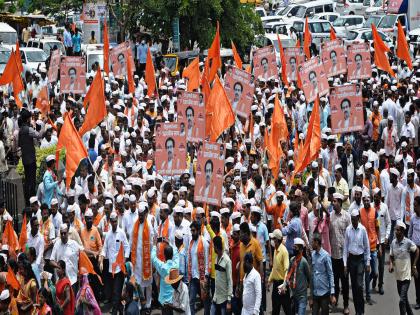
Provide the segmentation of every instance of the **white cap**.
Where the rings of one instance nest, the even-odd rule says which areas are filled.
[[[395,156],[394,162],[397,163],[399,163],[403,160],[403,156],[402,155],[399,155]]]
[[[399,177],[400,176],[400,172],[395,168],[390,168],[390,173],[395,175]]]
[[[9,290],[7,289],[5,289],[1,292],[0,297],[0,301],[4,301],[8,299],[10,296]]]
[[[184,211],[183,207],[177,206],[175,206],[173,210],[175,214],[176,213],[182,213],[183,215]]]
[[[234,211],[231,215],[231,219],[234,220],[235,220],[241,217],[241,213],[238,211]]]
[[[396,226],[399,226],[404,228],[405,229],[406,229],[406,225],[400,220],[399,219],[396,223]]]
[[[222,215],[227,214],[231,213],[230,212],[229,208],[221,208],[220,211],[221,216]]]
[[[64,223],[60,225],[60,231],[65,230],[69,229],[68,228],[67,224]]]
[[[55,155],[49,155],[46,157],[46,161],[48,164],[48,162],[56,160],[55,159]]]
[[[359,216],[359,210],[357,209],[353,209],[350,214],[352,215],[350,216],[356,217],[354,216]]]
[[[252,169],[254,170],[258,170],[258,165],[254,163],[253,165],[252,163]]]
[[[196,214],[204,214],[205,212],[203,208],[201,207],[197,207],[196,210]]]
[[[312,168],[318,168],[318,163],[315,161],[313,161],[311,165]]]
[[[220,213],[216,211],[211,211],[210,214],[211,217],[216,217],[220,219],[221,217]]]
[[[179,239],[183,239],[183,234],[181,230],[176,230],[175,233],[175,238]]]
[[[118,218],[118,214],[114,211],[112,211],[110,215],[110,219],[113,220],[117,219]]]
[[[75,208],[76,204],[74,204],[67,207],[67,213],[70,213],[75,212]]]
[[[147,197],[151,198],[155,196],[155,192],[153,188],[150,188],[147,192]]]
[[[146,212],[147,206],[145,203],[141,202],[138,207],[137,211],[139,212],[137,213],[143,213],[145,210]]]
[[[179,190],[179,192],[187,192],[188,190],[186,186],[181,186]]]
[[[38,198],[35,196],[32,197],[31,196],[29,202],[30,200],[30,204],[38,202]]]
[[[337,164],[336,166],[335,164],[335,170],[342,170],[342,168],[341,164]]]
[[[58,200],[56,198],[52,198],[51,201],[51,203],[49,204],[53,205],[57,205],[58,204]]]
[[[283,237],[282,233],[280,229],[275,229],[271,234],[270,232],[269,237],[272,238],[281,239]]]
[[[240,231],[240,225],[238,224],[234,224],[232,230],[234,232]]]
[[[262,211],[260,207],[256,206],[251,206],[251,212],[256,212],[260,214],[262,214]]]
[[[354,192],[358,192],[362,193],[363,192],[361,187],[359,186],[354,186],[353,190]]]
[[[159,207],[160,207],[160,209],[164,210],[169,209],[169,205],[166,203],[161,203]]]
[[[232,157],[228,157],[225,162],[225,164],[232,163],[234,163],[234,158]]]
[[[339,199],[343,201],[344,200],[344,196],[342,194],[338,193],[334,193],[333,196],[334,199]]]
[[[91,209],[89,208],[88,208],[85,213],[84,216],[87,217],[93,217],[93,213]]]
[[[300,238],[298,238],[298,237],[294,239],[294,245],[300,245],[305,246],[305,245],[304,241]]]
[[[136,196],[133,194],[132,193],[129,197],[129,201],[132,202],[136,202],[137,200]]]

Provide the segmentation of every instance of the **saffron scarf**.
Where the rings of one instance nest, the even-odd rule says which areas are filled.
[[[168,237],[169,223],[169,218],[167,218],[164,223],[162,223],[159,227],[159,234],[157,234],[161,237],[165,237],[166,238]],[[165,243],[161,242],[159,245],[158,252],[158,258],[162,261],[164,262],[165,260],[164,253]],[[163,225],[163,229],[162,227]]]
[[[197,254],[199,273],[200,281],[204,281],[205,279],[205,256],[203,243],[202,238],[202,236],[199,236],[198,240],[197,249]],[[188,269],[189,279],[191,282],[192,276],[192,254],[191,254],[193,243],[194,245],[194,240],[191,240],[189,245],[188,262]]]
[[[295,287],[296,289],[296,281],[297,269],[299,265],[302,258],[302,253],[299,253],[296,257],[286,277],[286,281],[288,282],[290,287],[294,289]]]
[[[149,227],[148,222],[146,217],[144,223],[142,235],[142,257],[143,259],[142,264],[143,280],[151,280],[151,267],[150,244],[150,238]],[[137,259],[136,253],[137,249],[138,237],[140,224],[140,220],[137,220],[134,226],[133,233],[133,240],[131,250],[131,259],[134,271]]]

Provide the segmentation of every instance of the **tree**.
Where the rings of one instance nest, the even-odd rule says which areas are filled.
[[[181,49],[190,48],[196,40],[202,49],[208,48],[213,38],[216,27],[216,21],[220,21],[221,38],[223,47],[230,47],[230,41],[233,40],[237,46],[242,51],[252,43],[255,35],[262,33],[263,29],[260,19],[255,13],[253,5],[242,4],[237,0],[145,0],[141,1],[133,0],[120,0],[118,4],[113,6],[110,2],[110,12],[118,21],[120,28],[124,34],[131,29],[134,30],[140,25],[157,37],[169,39],[172,35],[172,28],[171,24],[174,17],[179,17],[179,23],[181,42]]]

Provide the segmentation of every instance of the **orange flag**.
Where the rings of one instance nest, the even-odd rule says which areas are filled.
[[[2,245],[8,245],[10,254],[11,253],[15,253],[15,251],[19,249],[19,241],[17,236],[13,228],[13,226],[12,221],[7,221],[2,237]]]
[[[233,54],[234,59],[236,66],[240,69],[242,69],[242,61],[236,49],[236,47],[233,41],[231,41],[231,43]]]
[[[198,89],[200,84],[200,76],[199,61],[199,57],[197,56],[187,67],[183,69],[182,76],[183,78],[187,78],[188,80],[187,91],[191,92]]]
[[[223,131],[233,125],[235,121],[235,116],[228,98],[218,76],[216,76],[215,80],[214,85],[210,93],[209,99],[207,103],[210,106],[206,107],[207,117],[210,118],[210,140],[215,141],[220,136]],[[210,110],[207,112],[207,108]]]
[[[58,164],[59,159],[59,155],[60,151],[64,148],[66,149],[66,188],[68,188],[81,160],[88,157],[87,152],[82,140],[73,123],[69,114],[64,116],[64,123],[61,129],[60,133],[56,147],[56,160]]]
[[[16,56],[19,58],[16,58],[17,63],[20,75],[24,70],[22,62],[22,59],[20,57],[20,45],[18,40],[16,40]]]
[[[285,86],[289,85],[289,83],[287,77],[287,71],[286,60],[283,48],[279,35],[277,33],[277,38],[279,45],[280,56],[281,64],[281,72],[283,84],[287,85]]]
[[[38,108],[43,115],[45,115],[49,112],[50,108],[49,98],[48,94],[48,90],[47,86],[44,86],[40,91],[37,97],[36,104],[36,108]]]
[[[125,262],[124,255],[124,249],[122,244],[121,244],[115,261],[112,265],[112,273],[114,277],[115,270],[117,266],[119,266],[124,274],[126,274]]]
[[[222,65],[220,55],[220,41],[219,26],[219,22],[217,22],[217,24],[216,33],[213,41],[211,46],[208,50],[208,54],[206,62],[206,67],[209,72],[208,73],[208,82],[212,82],[218,70],[221,66]]]
[[[27,241],[27,219],[26,214],[25,214],[22,221],[22,226],[19,238],[19,245],[21,250],[24,251]]]
[[[396,56],[401,59],[405,61],[410,69],[414,68],[413,67],[408,45],[403,28],[402,27],[400,20],[398,18],[398,30],[397,41]]]
[[[128,53],[127,72],[127,76],[128,88],[128,92],[133,94],[133,96],[135,92],[134,73],[134,69],[132,69],[133,64],[132,63],[132,56],[131,49],[128,49]]]
[[[279,142],[282,140],[287,140],[289,136],[285,117],[284,112],[282,106],[281,106],[278,98],[278,94],[277,93],[275,97],[274,108],[271,123],[272,128],[271,131],[272,138],[278,143],[272,143],[275,147],[279,146]]]
[[[330,39],[331,41],[336,39],[336,37],[337,39],[336,34],[333,27],[330,27]]]
[[[312,39],[311,34],[309,28],[308,18],[307,16],[305,21],[304,38],[304,51],[307,58],[310,59],[311,55],[310,52],[310,48]]]
[[[103,284],[101,277],[95,272],[94,268],[92,263],[85,252],[83,251],[79,251],[79,274],[82,274],[82,268],[84,268],[85,269],[87,273],[96,275],[98,278],[101,284]]]
[[[3,73],[0,79],[0,85],[12,84],[14,97],[17,105],[21,108],[23,104],[21,102],[19,98],[19,93],[24,90],[24,86],[22,80],[19,69],[18,60],[20,60],[20,55],[18,58],[13,49],[6,65]]]
[[[103,34],[103,47],[104,57],[104,61],[103,66],[104,64],[104,69],[105,73],[109,76],[109,39],[108,32],[107,23],[106,19],[104,19]]]
[[[317,97],[314,103],[314,106],[312,111],[307,129],[307,132],[303,148],[299,154],[297,158],[294,174],[302,172],[310,162],[317,158],[319,151],[321,147],[321,136],[320,119],[319,102],[319,98]]]
[[[11,268],[12,267],[8,266],[8,270],[6,276],[6,283],[11,286],[14,290],[18,290],[20,289],[20,285],[15,274]]]
[[[107,114],[106,106],[105,103],[104,86],[100,69],[96,73],[95,77],[93,81],[85,98],[84,103],[89,103],[89,105],[85,119],[82,126],[79,131],[79,134],[82,136],[88,131],[97,126],[104,118]],[[127,65],[131,64],[128,60]]]
[[[153,95],[156,89],[155,71],[154,68],[152,57],[150,50],[150,48],[148,48],[146,63],[145,72],[145,81],[147,85],[148,90],[147,95],[149,96]]]
[[[378,33],[376,28],[374,24],[371,24],[372,30],[374,49],[374,59],[376,66],[380,69],[389,73],[390,75],[395,77],[395,73],[394,72],[391,68],[389,62],[386,52],[390,52],[390,50],[383,41],[379,34]]]

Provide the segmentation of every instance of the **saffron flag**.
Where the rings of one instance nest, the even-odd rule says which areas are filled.
[[[314,103],[313,109],[310,118],[308,126],[305,140],[304,145],[297,158],[294,174],[302,172],[310,162],[317,158],[319,151],[321,147],[321,135],[320,120],[319,101],[319,97],[317,97]]]
[[[221,135],[223,131],[233,125],[235,121],[235,115],[233,111],[230,103],[225,91],[219,78],[216,76],[214,85],[210,93],[208,104],[209,105],[206,109],[207,114],[206,117],[210,119],[210,141],[215,142],[220,135]],[[208,107],[209,111],[207,111]]]
[[[414,68],[413,67],[408,45],[403,28],[402,27],[400,20],[398,18],[398,25],[397,23],[398,28],[397,43],[396,54],[398,58],[405,61],[410,69]]]
[[[19,98],[19,93],[24,90],[24,86],[21,77],[20,73],[17,59],[21,60],[20,59],[20,55],[18,58],[16,53],[12,50],[8,61],[6,65],[3,73],[0,79],[0,85],[12,84],[13,90],[13,94],[17,105],[21,108],[23,104],[21,102]]]
[[[64,123],[61,129],[60,133],[56,147],[56,160],[58,164],[59,159],[59,155],[60,151],[64,148],[66,149],[66,188],[68,188],[81,160],[88,157],[86,149],[81,138],[74,125],[70,115],[68,113],[64,118]]]
[[[26,214],[25,214],[22,221],[22,226],[19,238],[19,244],[21,251],[24,251],[27,241],[27,219]]]
[[[115,271],[117,266],[119,266],[124,274],[126,274],[126,271],[124,257],[124,248],[122,242],[121,244],[115,261],[112,265],[112,275],[114,276]]]
[[[287,71],[286,60],[283,48],[279,35],[277,33],[277,38],[279,46],[280,55],[281,65],[281,73],[283,84],[287,85],[285,86],[289,85],[289,83],[287,77]]]
[[[16,233],[13,228],[13,223],[9,219],[6,223],[5,229],[4,229],[2,237],[2,245],[8,245],[10,254],[11,253],[12,254],[16,253],[14,252],[19,249],[19,242]]]
[[[330,39],[331,41],[337,39],[336,34],[333,27],[330,27]]]
[[[271,133],[273,138],[278,142],[274,144],[276,147],[279,145],[279,141],[283,140],[287,140],[289,136],[285,117],[283,109],[279,101],[277,93],[275,97],[275,98],[273,114],[272,119],[272,126]]]
[[[231,43],[233,54],[234,59],[236,66],[240,69],[242,69],[242,61],[236,49],[236,47],[233,41],[231,41]]]
[[[16,60],[19,72],[21,74],[24,70],[21,57],[20,56],[20,45],[18,40],[16,40],[16,56],[17,56]]]
[[[105,19],[104,18],[103,37],[103,45],[104,61],[103,66],[104,64],[104,70],[107,75],[108,77],[109,75],[109,49],[110,51],[109,45],[109,41],[107,24],[107,20]]]
[[[187,67],[183,69],[182,76],[183,78],[187,78],[188,80],[187,91],[191,92],[195,90],[198,90],[200,83],[200,76],[199,61],[199,57],[197,56]]]
[[[147,95],[149,96],[153,95],[156,89],[155,71],[154,68],[152,57],[150,50],[150,48],[148,48],[145,71],[145,81],[147,85]]]
[[[128,49],[127,52],[128,61],[127,64],[127,78],[128,88],[128,92],[133,94],[134,96],[135,91],[135,87],[134,78],[133,74],[135,69],[132,69],[133,64],[132,63],[132,56],[131,49]]]
[[[219,26],[219,22],[217,22],[217,24],[216,33],[213,41],[211,46],[208,50],[208,54],[206,62],[206,67],[209,72],[208,73],[208,82],[212,82],[218,70],[221,66],[222,65],[220,55],[220,41]]]
[[[43,115],[45,115],[49,112],[50,106],[47,86],[44,86],[40,91],[37,97],[36,104],[36,108],[38,108]]]
[[[390,52],[390,50],[383,41],[381,37],[380,37],[374,24],[371,25],[372,29],[372,32],[374,48],[374,59],[376,66],[380,69],[389,73],[390,75],[395,77],[395,73],[394,72],[391,68],[389,62],[386,52]]]
[[[79,131],[80,136],[82,136],[88,131],[97,126],[104,118],[107,114],[106,106],[105,103],[104,86],[100,69],[96,73],[95,77],[84,100],[84,105],[90,104],[89,105],[85,119],[82,126]],[[126,63],[130,65],[130,62]]]
[[[86,253],[83,251],[79,251],[79,273],[82,274],[83,274],[83,267],[87,273],[96,275],[98,278],[101,284],[103,284],[101,277],[95,272],[93,265]]]
[[[14,290],[19,290],[20,286],[19,282],[15,274],[9,265],[8,266],[8,270],[6,276],[6,280],[7,284],[11,286]]]
[[[312,39],[311,34],[309,28],[308,18],[307,16],[305,21],[304,38],[304,51],[307,58],[310,59],[311,55],[310,52],[310,48]]]

